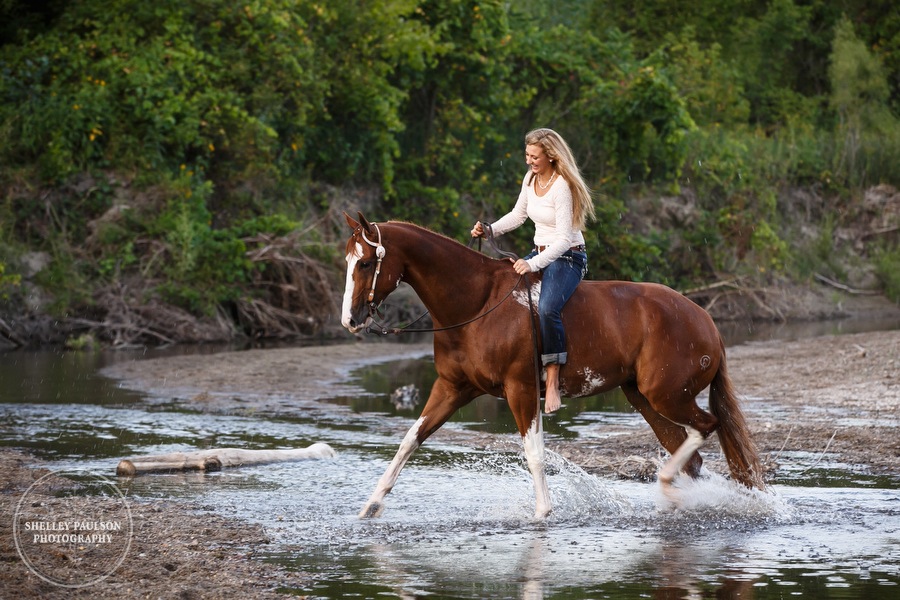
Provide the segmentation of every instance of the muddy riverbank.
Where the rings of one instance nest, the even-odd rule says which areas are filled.
[[[900,331],[890,331],[789,341],[747,343],[729,349],[729,371],[745,402],[751,428],[772,476],[791,468],[796,456],[812,456],[853,466],[861,472],[900,478]],[[0,480],[4,481],[0,502],[0,560],[10,566],[0,578],[3,597],[87,598],[102,596],[133,597],[231,598],[239,588],[246,598],[271,598],[313,576],[252,559],[268,542],[263,527],[221,517],[210,507],[197,507],[185,502],[132,502],[135,526],[133,544],[120,568],[97,585],[78,589],[59,588],[36,577],[19,559],[12,539],[11,516],[27,487],[45,473],[30,456],[5,451],[0,454]],[[428,356],[431,350],[428,344],[376,344],[365,342],[322,347],[248,351],[199,356],[186,356],[118,364],[106,373],[149,395],[148,403],[175,401],[196,411],[221,414],[283,415],[348,410],[321,400],[361,391],[349,377],[352,370],[369,362]],[[611,425],[602,436],[550,441],[549,447],[590,472],[613,477],[652,477],[662,455],[649,427],[619,429]],[[437,438],[477,448],[514,448],[520,444],[515,435],[499,435],[449,428],[436,433]],[[710,470],[726,473],[714,439],[702,450]],[[395,423],[396,442],[405,429]],[[361,499],[371,490],[360,490]]]

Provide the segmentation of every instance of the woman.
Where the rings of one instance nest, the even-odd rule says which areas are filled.
[[[590,192],[581,175],[570,148],[560,135],[551,129],[543,128],[529,132],[525,138],[525,157],[530,169],[523,179],[520,193],[513,210],[492,225],[493,235],[501,235],[520,226],[530,217],[535,224],[534,250],[524,258],[514,261],[513,268],[519,275],[544,270],[538,307],[543,345],[542,362],[546,369],[545,413],[555,412],[562,405],[559,390],[559,367],[567,362],[566,343],[561,317],[562,308],[586,273],[587,258],[582,230],[588,219],[593,220],[595,215]],[[477,222],[470,233],[474,237],[484,236],[482,222]]]

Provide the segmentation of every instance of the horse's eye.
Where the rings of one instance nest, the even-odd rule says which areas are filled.
[[[371,267],[371,262],[367,261],[362,261],[358,263],[359,268],[362,269],[367,269]]]

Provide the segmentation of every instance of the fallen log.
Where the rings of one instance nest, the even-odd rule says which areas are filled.
[[[307,448],[297,449],[252,450],[233,448],[225,448],[188,452],[179,452],[162,455],[124,459],[119,462],[116,472],[118,476],[131,477],[143,474],[190,471],[214,472],[225,468],[309,459],[333,458],[337,453],[326,443],[315,443]]]
[[[25,345],[25,341],[17,335],[9,325],[2,319],[0,319],[0,337],[1,337],[7,340],[17,348],[23,347]]]
[[[865,290],[855,289],[835,281],[819,273],[814,273],[815,279],[821,282],[846,292],[855,295],[879,295],[881,292],[873,290]]]

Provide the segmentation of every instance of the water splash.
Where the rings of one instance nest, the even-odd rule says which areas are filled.
[[[585,522],[600,517],[619,517],[633,515],[633,505],[621,494],[615,491],[603,480],[586,472],[579,466],[555,452],[546,451],[547,466],[552,474],[549,478],[549,482],[554,509],[551,520],[563,522]]]
[[[695,479],[680,474],[673,483],[678,497],[678,507],[674,506],[669,498],[664,495],[659,485],[654,486],[654,499],[658,511],[662,513],[674,513],[683,518],[700,518],[724,524],[736,520],[744,524],[767,522],[791,522],[795,517],[795,510],[782,498],[773,491],[765,491],[751,489],[717,474],[704,469],[700,478]]]

